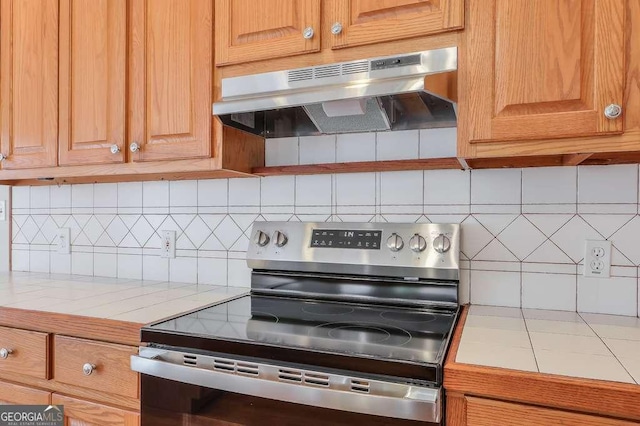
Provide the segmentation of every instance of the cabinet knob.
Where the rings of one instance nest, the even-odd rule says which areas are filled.
[[[0,348],[0,358],[3,359],[7,359],[9,355],[13,353],[13,350],[5,348]]]
[[[139,151],[140,149],[140,145],[136,142],[132,142],[134,143],[131,143],[129,148],[132,153],[135,153]]]
[[[87,376],[91,375],[97,368],[96,365],[89,363],[85,363],[82,368],[83,374]]]
[[[622,107],[620,105],[616,104],[611,104],[606,107],[605,106],[604,113],[605,117],[612,120],[617,118],[621,115],[622,111]]]
[[[303,30],[303,36],[305,39],[309,39],[313,38],[314,34],[314,30],[312,27],[308,27]]]
[[[341,33],[343,29],[343,26],[338,22],[337,22],[333,24],[331,28],[331,32],[333,35],[337,35]]]
[[[115,155],[116,154],[117,154],[121,151],[119,146],[115,144],[112,144],[110,148],[111,153]]]
[[[1,153],[0,154],[0,162],[5,160],[6,158],[7,160],[7,156],[5,154]]]

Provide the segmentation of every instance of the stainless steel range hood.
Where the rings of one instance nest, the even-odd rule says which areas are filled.
[[[418,129],[440,127],[454,127],[456,123],[456,104],[450,93],[455,92],[457,61],[457,47],[446,48],[400,55],[229,78],[222,79],[222,101],[213,105],[213,114],[219,116],[223,124],[266,137],[282,137],[354,132]],[[451,91],[438,90],[447,86]]]

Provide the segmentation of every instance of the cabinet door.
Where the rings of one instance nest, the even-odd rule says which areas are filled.
[[[213,0],[131,0],[131,12],[130,111],[130,141],[138,144],[141,148],[133,154],[133,161],[140,161],[204,157],[211,156],[212,98]]]
[[[289,56],[319,51],[320,47],[321,0],[216,0],[216,65],[222,65]],[[312,28],[313,34],[309,37],[304,34],[306,28]]]
[[[2,153],[7,157],[2,163],[3,169],[19,169],[55,166],[57,161],[58,89],[58,0],[0,0],[0,142]]]
[[[624,50],[625,2],[600,0],[492,0],[487,2],[469,1],[469,23],[466,33],[466,48],[460,68],[465,70],[465,87],[461,88],[460,116],[472,142],[570,137],[623,132],[622,116],[611,120],[604,115],[605,108],[612,103],[622,105],[625,73]]]
[[[60,106],[59,143],[60,165],[69,165],[122,162],[124,158],[125,119],[126,37],[126,0],[60,0]],[[121,150],[112,154],[110,147],[116,145]]]
[[[46,391],[41,390],[18,385],[6,382],[0,382],[0,405],[24,404],[29,405],[47,405],[51,403],[51,393]]]
[[[340,48],[384,42],[426,35],[461,28],[464,24],[464,0],[331,0],[326,15],[330,21],[328,25],[332,26],[338,22],[342,27],[342,31],[338,34],[333,34],[331,44],[333,48]]]
[[[75,398],[65,396],[54,393],[52,397],[52,404],[57,405],[64,405],[65,426],[139,426],[140,422],[140,418],[139,413],[120,409]]]

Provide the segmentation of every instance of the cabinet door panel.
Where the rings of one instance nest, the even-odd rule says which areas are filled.
[[[320,0],[216,0],[216,65],[222,65],[260,60],[319,51],[320,47],[321,17]],[[308,27],[314,28],[314,36],[306,40],[303,36],[303,30]]]
[[[464,0],[331,0],[330,4],[331,12],[327,13],[333,20],[330,25],[337,21],[344,27],[340,35],[333,35],[331,43],[334,48],[349,47],[390,41],[426,35],[454,29],[462,28],[464,24]]]
[[[600,0],[493,0],[489,2],[471,2],[466,54],[467,58],[463,60],[468,79],[468,102],[461,102],[461,117],[466,117],[471,142],[569,137],[622,132],[623,124],[621,117],[610,121],[604,115],[605,106],[613,103],[622,105],[624,84],[624,2]]]
[[[60,122],[59,135],[60,165],[68,165],[123,162],[124,158],[125,117],[126,37],[126,0],[60,0]],[[111,145],[117,145],[121,150],[113,155],[110,150]]]
[[[131,70],[131,139],[142,147],[133,156],[134,161],[142,161],[211,156],[212,53],[213,35],[213,0],[133,0],[131,4],[132,10]]]
[[[140,417],[139,413],[125,410],[83,400],[61,395],[54,393],[52,397],[52,403],[55,405],[64,405],[65,426],[139,426],[140,422]]]
[[[2,153],[9,157],[1,163],[3,169],[16,169],[55,166],[57,158],[58,92],[58,0],[24,0],[20,1],[0,0],[0,136]]]
[[[18,385],[6,382],[0,382],[0,405],[24,404],[35,405],[48,405],[51,401],[51,393],[46,391],[41,390]]]

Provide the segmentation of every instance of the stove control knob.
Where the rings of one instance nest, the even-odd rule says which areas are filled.
[[[387,246],[391,251],[396,252],[400,251],[403,247],[404,245],[403,239],[397,234],[396,233],[392,233],[390,237],[387,240]]]
[[[263,247],[267,245],[269,243],[270,239],[269,235],[262,231],[258,230],[255,235],[254,240],[254,241],[258,246]]]
[[[409,243],[411,250],[417,253],[424,251],[426,249],[427,245],[425,238],[416,233],[410,240]]]
[[[288,240],[288,237],[284,233],[280,231],[276,231],[274,234],[274,238],[275,244],[278,247],[282,247],[287,244]]]
[[[441,234],[435,238],[433,242],[433,246],[436,252],[440,253],[444,253],[448,251],[450,249],[451,245],[449,238],[442,234]]]

